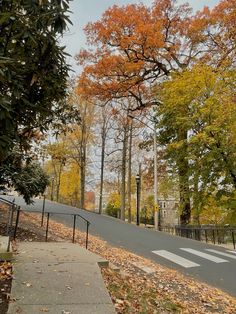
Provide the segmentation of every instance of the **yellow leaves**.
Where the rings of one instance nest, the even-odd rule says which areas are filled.
[[[73,163],[72,163],[69,169],[62,172],[61,177],[60,194],[63,198],[64,199],[69,200],[76,199],[78,200],[79,199],[80,181],[80,170],[77,164]]]
[[[218,205],[216,200],[214,196],[209,196],[205,202],[206,204],[203,208],[203,209],[200,215],[200,224],[216,224],[214,225],[222,224],[226,215],[226,211]]]
[[[120,196],[119,194],[114,192],[115,193],[111,193],[109,196],[109,200],[108,201],[112,206],[116,208],[120,208],[121,205],[120,200]]]

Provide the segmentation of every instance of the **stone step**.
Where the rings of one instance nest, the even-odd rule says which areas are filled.
[[[8,261],[12,260],[13,256],[11,244],[10,247],[9,251],[7,251],[9,241],[9,237],[7,236],[0,236],[0,261]]]

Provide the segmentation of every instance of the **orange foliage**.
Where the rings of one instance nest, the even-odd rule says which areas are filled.
[[[78,81],[78,93],[91,97],[95,96],[103,100],[125,97],[135,97],[138,107],[149,105],[153,103],[152,87],[161,80],[169,75],[172,71],[181,70],[190,66],[194,62],[201,60],[215,62],[216,66],[235,52],[235,0],[223,0],[211,11],[206,7],[201,11],[192,16],[191,9],[187,4],[177,5],[176,0],[156,0],[151,8],[141,4],[133,4],[120,7],[114,6],[107,10],[99,21],[87,25],[85,29],[88,44],[92,46],[92,50],[82,50],[77,57],[78,62],[84,66],[84,70]]]

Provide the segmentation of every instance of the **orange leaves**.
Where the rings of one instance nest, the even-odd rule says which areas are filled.
[[[176,0],[156,0],[150,8],[140,3],[120,7],[114,6],[107,10],[99,21],[95,23],[89,23],[85,29],[88,42],[92,47],[93,51],[84,50],[77,56],[78,62],[84,66],[84,70],[79,80],[78,93],[83,92],[91,97],[96,96],[103,100],[126,97],[131,95],[135,97],[141,107],[143,102],[150,106],[150,101],[144,100],[146,96],[143,91],[150,90],[173,71],[181,71],[192,63],[201,60],[219,65],[224,60],[228,60],[235,51],[235,25],[236,21],[235,0],[224,0],[211,11],[206,7],[194,16],[188,4],[178,5]],[[151,95],[147,95],[149,100]],[[152,95],[152,99],[156,98]]]

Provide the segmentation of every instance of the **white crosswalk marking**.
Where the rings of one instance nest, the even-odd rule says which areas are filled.
[[[229,252],[235,254],[236,254],[236,251],[227,250],[227,252]]]
[[[233,255],[219,251],[212,249],[206,249],[207,251],[221,255],[227,257],[234,259],[236,259],[236,255]]]
[[[200,266],[200,265],[182,257],[172,253],[165,250],[160,250],[156,251],[152,251],[153,253],[158,255],[175,263],[183,267],[188,268]]]
[[[212,261],[216,263],[219,263],[228,262],[227,260],[217,257],[214,256],[203,252],[199,251],[189,248],[179,248],[182,250],[187,252],[201,257],[208,260]]]

